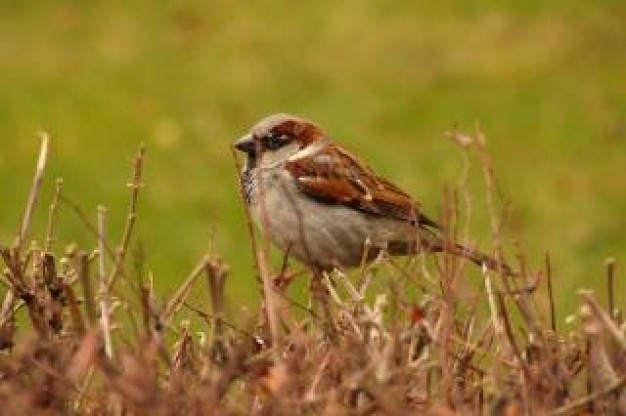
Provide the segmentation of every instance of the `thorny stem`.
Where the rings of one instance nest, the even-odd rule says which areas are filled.
[[[63,181],[61,178],[57,178],[55,186],[55,192],[51,203],[49,208],[48,223],[47,221],[46,236],[44,251],[46,253],[50,252],[52,248],[54,231],[54,227],[56,220],[56,215],[58,206],[59,196],[62,190],[63,185]]]
[[[265,294],[265,310],[266,310],[272,345],[273,349],[278,347],[279,333],[278,321],[276,311],[276,305],[274,302],[274,292],[271,280],[269,277],[269,272],[267,268],[267,260],[266,256],[267,251],[263,250],[259,250],[258,252],[260,272],[263,280],[263,290]]]
[[[551,329],[554,333],[556,330],[556,318],[554,298],[553,288],[552,281],[552,267],[549,253],[546,253],[545,260],[547,280],[547,286],[549,298],[550,316],[550,321]]]
[[[173,315],[181,306],[188,295],[194,282],[203,273],[210,258],[208,254],[205,254],[175,293],[165,307],[163,313],[163,322],[167,325]]]
[[[622,377],[611,384],[605,388],[599,391],[594,392],[580,399],[574,401],[554,410],[552,414],[555,415],[565,415],[576,414],[573,413],[576,409],[581,408],[593,402],[598,399],[603,397],[615,391],[618,391],[626,385],[626,377]]]
[[[184,300],[183,306],[187,308],[196,314],[208,323],[212,322],[215,326],[219,322],[225,326],[236,332],[249,338],[256,341],[257,337],[253,334],[240,328],[231,322],[227,320],[222,316],[215,315],[214,313],[206,312],[191,304]]]
[[[108,277],[106,288],[108,292],[114,284],[116,279],[123,268],[126,255],[136,220],[137,216],[137,210],[139,199],[139,192],[142,187],[142,173],[145,150],[145,146],[142,142],[140,149],[133,162],[133,173],[132,180],[128,185],[131,189],[131,198],[128,213],[124,230],[120,244],[117,249],[114,265]]]
[[[615,273],[615,259],[611,258],[607,258],[605,262],[606,267],[607,285],[607,294],[608,308],[609,314],[613,319],[615,312],[615,287],[614,283]]]
[[[495,189],[495,183],[493,167],[490,159],[486,151],[486,140],[482,132],[478,130],[476,137],[476,142],[482,164],[485,184],[486,186],[486,202],[489,213],[489,217],[491,225],[492,238],[494,242],[494,249],[496,253],[496,257],[498,261],[502,261],[501,251],[500,228],[500,222],[497,214],[495,211],[495,202],[493,194],[493,189]]]
[[[97,225],[94,225],[85,213],[81,208],[81,207],[66,197],[62,194],[59,194],[59,201],[64,204],[71,209],[78,218],[93,235],[97,238],[99,238],[99,233]],[[115,255],[113,251],[106,241],[104,241],[104,246],[105,252],[111,259],[115,259]]]
[[[259,274],[258,259],[256,255],[257,251],[257,245],[256,236],[254,229],[248,204],[246,203],[245,190],[243,187],[242,181],[238,179],[240,197],[241,197],[242,206],[244,207],[244,212],[246,219],[246,223],[248,231],[250,238],[251,250],[253,254],[254,252],[253,260],[255,264],[256,277],[260,286],[262,287],[262,283],[261,278]],[[242,168],[237,157],[236,152],[233,146],[230,147],[231,152],[235,165],[236,171],[239,176]]]
[[[110,323],[108,305],[108,293],[106,281],[105,260],[104,252],[105,252],[104,242],[106,239],[106,208],[102,206],[98,206],[98,243],[99,253],[98,258],[99,292],[100,319],[105,345],[105,353],[110,360],[113,356],[113,350],[110,329]]]
[[[49,135],[45,132],[41,132],[40,135],[41,142],[39,155],[28,201],[25,209],[20,228],[15,240],[14,246],[19,254],[29,230],[34,210],[42,183],[47,159],[49,144]]]
[[[93,301],[93,290],[90,277],[89,268],[89,261],[87,253],[80,251],[77,256],[78,264],[77,266],[78,270],[78,275],[83,291],[83,295],[87,316],[87,320],[90,325],[96,320],[96,308]]]
[[[605,312],[595,298],[592,291],[585,290],[580,290],[579,294],[584,298],[585,302],[591,309],[595,315],[603,324],[608,331],[622,350],[626,352],[626,337],[612,319],[610,315]]]
[[[257,278],[261,287],[261,294],[264,300],[263,307],[265,315],[265,319],[268,325],[273,348],[278,345],[279,335],[279,329],[273,285],[269,273],[267,261],[267,254],[269,251],[269,223],[265,206],[265,191],[262,179],[262,175],[259,175],[259,194],[258,196],[261,220],[261,224],[263,231],[263,243],[260,249],[256,242],[254,230],[248,205],[245,199],[245,190],[240,180],[240,191],[248,225],[257,274]],[[238,176],[241,169],[234,147],[230,146],[236,166]]]

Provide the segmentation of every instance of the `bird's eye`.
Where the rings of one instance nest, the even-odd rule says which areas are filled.
[[[270,150],[276,150],[278,149],[286,143],[285,136],[282,135],[274,132],[271,132],[267,135],[266,140],[266,147]]]

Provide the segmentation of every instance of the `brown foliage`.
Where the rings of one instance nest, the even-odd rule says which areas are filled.
[[[259,284],[264,301],[255,323],[239,327],[226,320],[224,292],[229,268],[213,255],[205,255],[169,301],[162,302],[139,272],[130,275],[125,266],[139,199],[143,150],[136,157],[131,182],[131,200],[128,219],[120,245],[113,251],[106,238],[102,209],[97,226],[88,225],[96,234],[99,249],[90,252],[69,248],[61,255],[53,254],[54,214],[59,201],[80,214],[80,209],[62,196],[60,183],[52,205],[44,247],[24,248],[45,164],[48,142],[45,138],[29,202],[14,245],[2,249],[4,297],[0,311],[0,407],[2,414],[321,414],[330,415],[375,414],[383,415],[412,414],[450,415],[465,414],[521,415],[526,414],[626,414],[626,332],[616,310],[606,311],[589,292],[582,293],[581,327],[569,335],[556,333],[549,260],[544,271],[532,271],[520,260],[520,276],[503,276],[484,270],[474,288],[465,281],[469,272],[460,258],[442,255],[433,267],[420,258],[414,258],[401,265],[382,257],[360,270],[356,282],[338,272],[325,276],[323,305],[305,307],[288,298],[289,271],[284,266],[277,278],[271,280],[265,248],[259,250]],[[206,278],[211,309],[209,313],[187,301],[195,280]],[[484,139],[478,134],[475,138],[464,136],[463,144],[478,142],[489,189],[494,189],[490,162],[484,151]],[[203,336],[195,336],[188,322],[174,324],[174,318],[182,314],[202,319]],[[545,285],[549,292],[548,324],[544,324],[538,298]],[[501,259],[500,226],[492,210],[495,253]],[[446,228],[454,230],[456,204],[449,204],[444,213]],[[387,290],[374,289],[372,281],[383,279],[389,284]],[[103,256],[112,258],[112,269],[105,270]],[[614,270],[611,263],[609,285],[611,292]]]

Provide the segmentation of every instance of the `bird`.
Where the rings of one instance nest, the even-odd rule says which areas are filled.
[[[478,265],[511,274],[509,266],[484,253],[456,242],[449,242],[441,225],[424,214],[419,204],[406,192],[376,172],[361,159],[338,144],[317,123],[289,114],[280,113],[267,116],[253,125],[248,132],[234,143],[234,147],[246,155],[241,174],[241,190],[251,216],[260,228],[279,249],[308,266],[316,274],[353,268],[373,260],[382,252],[392,256],[426,253],[445,252],[465,258]]]

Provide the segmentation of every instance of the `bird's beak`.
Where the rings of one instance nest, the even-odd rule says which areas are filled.
[[[241,151],[248,154],[253,154],[256,150],[256,145],[252,137],[253,136],[249,134],[242,137],[238,140],[235,142],[234,147],[240,151]]]

